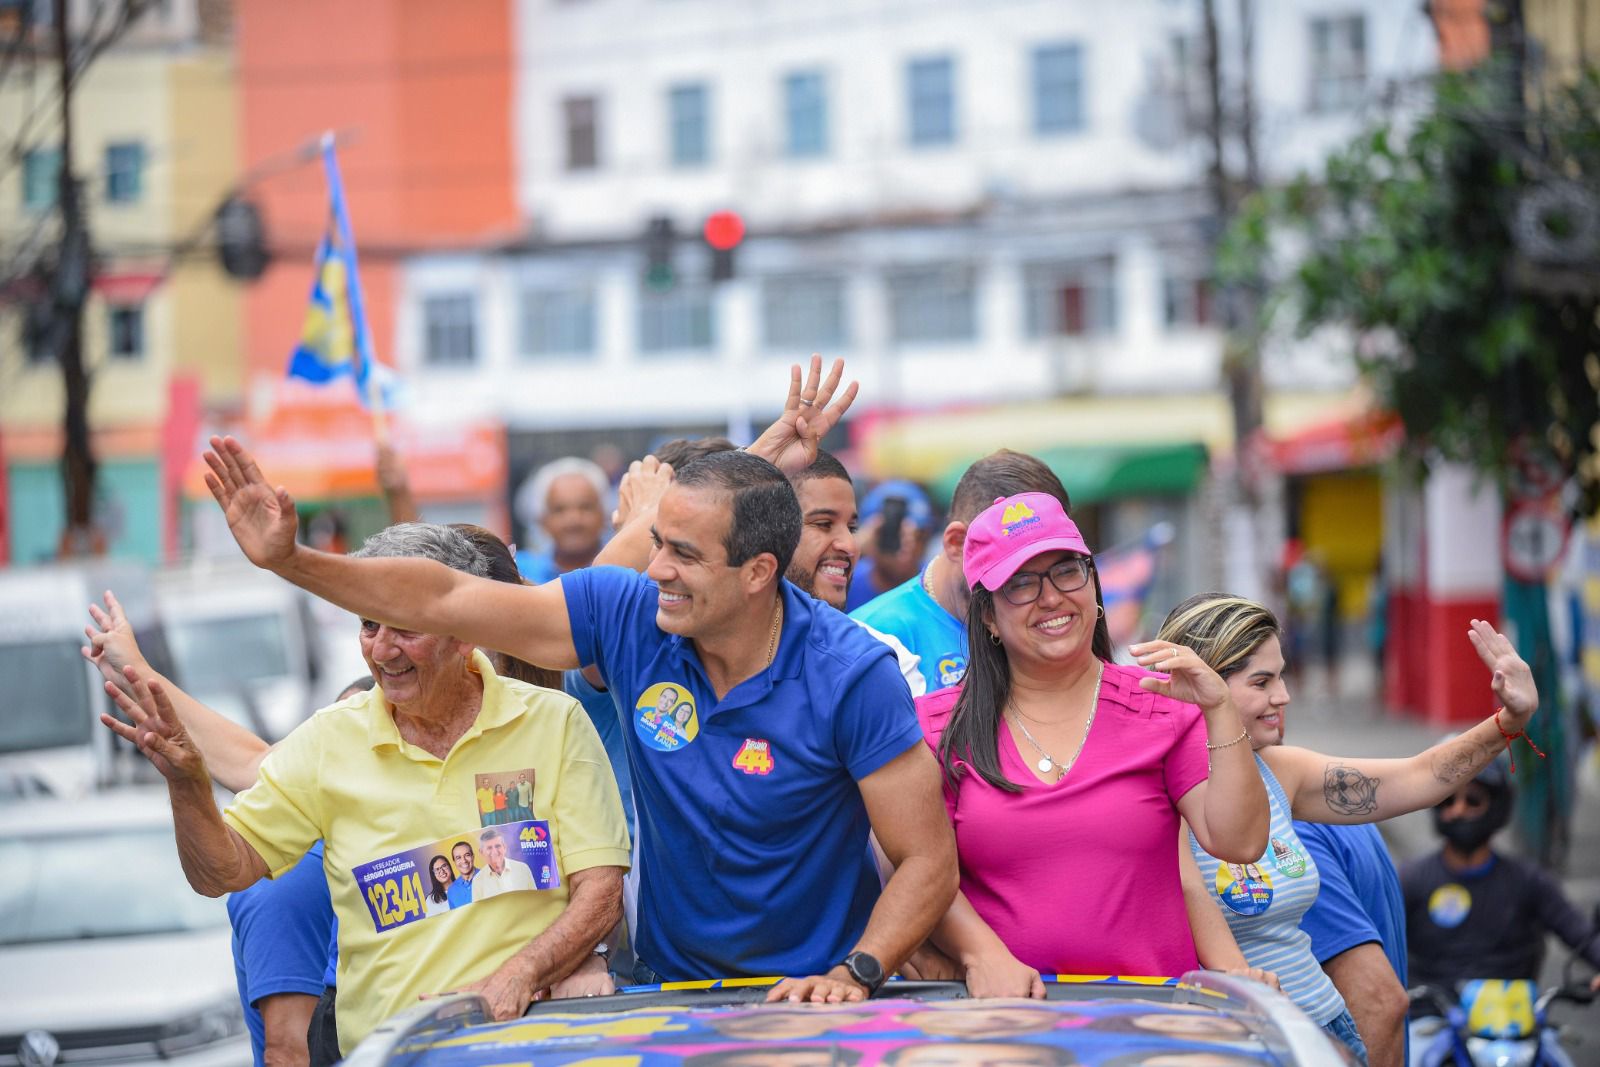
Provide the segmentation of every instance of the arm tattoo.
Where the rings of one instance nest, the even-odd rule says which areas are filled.
[[[1500,748],[1498,743],[1479,744],[1468,738],[1464,737],[1440,746],[1440,750],[1430,760],[1431,770],[1436,781],[1443,785],[1451,787],[1472,776],[1495,757]]]
[[[1380,779],[1364,775],[1354,768],[1330,762],[1325,769],[1324,790],[1325,801],[1331,810],[1342,815],[1366,815],[1377,811],[1377,791]]]

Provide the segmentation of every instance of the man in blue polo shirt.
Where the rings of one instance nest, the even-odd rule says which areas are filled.
[[[782,470],[799,470],[814,460],[819,439],[851,403],[854,385],[829,409],[843,363],[822,383],[818,358],[804,386],[796,366],[783,415],[748,452],[719,453],[688,464],[661,498],[650,530],[658,548],[646,576],[607,567],[574,572],[543,586],[517,586],[475,578],[422,559],[332,556],[296,543],[293,501],[274,490],[238,442],[213,438],[208,483],[249,559],[360,616],[404,629],[443,634],[558,669],[594,663],[635,717],[626,735],[639,820],[641,867],[638,956],[667,980],[753,975],[811,975],[776,985],[770,999],[855,1000],[870,994],[929,934],[954,898],[957,873],[953,834],[940,802],[940,780],[889,648],[831,609],[821,607],[782,578],[800,536],[800,507]],[[867,844],[870,829],[896,870],[881,892]],[[665,690],[679,691],[669,717],[659,712]]]
[[[1056,497],[1070,514],[1067,491],[1049,467],[1034,457],[1004,448],[973,463],[960,479],[951,497],[950,520],[943,533],[941,549],[918,575],[851,612],[852,618],[898,639],[919,658],[928,693],[957,685],[967,670],[966,615],[970,592],[963,573],[964,544],[968,524],[996,500],[1026,492],[1042,492]]]

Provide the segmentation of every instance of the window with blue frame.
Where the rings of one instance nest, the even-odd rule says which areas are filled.
[[[955,74],[954,61],[949,57],[929,57],[909,61],[907,69],[910,144],[917,146],[943,145],[953,143],[956,137]]]
[[[105,199],[111,203],[132,203],[138,201],[142,194],[143,175],[145,164],[145,154],[144,145],[138,141],[108,144],[105,154]]]
[[[423,326],[423,362],[431,366],[471,366],[477,360],[476,330],[476,301],[469,291],[427,296],[422,300]]]
[[[680,284],[666,291],[641,290],[639,296],[639,350],[646,354],[711,349],[714,344],[712,294],[708,289],[699,286]]]
[[[22,202],[25,209],[38,211],[48,209],[56,203],[61,165],[61,151],[57,148],[38,148],[25,153],[23,164]]]
[[[840,348],[848,343],[848,316],[846,303],[846,279],[841,275],[819,275],[770,276],[762,281],[762,303],[763,341],[767,350],[808,353],[813,350]]]
[[[122,360],[137,360],[143,357],[145,350],[144,310],[141,305],[113,305],[108,308],[109,351],[112,358]]]
[[[828,114],[825,76],[819,71],[802,71],[789,74],[784,80],[784,90],[786,129],[786,154],[792,158],[811,158],[825,156],[828,151]]]
[[[1055,43],[1034,48],[1032,59],[1032,90],[1035,134],[1045,136],[1078,132],[1085,128],[1083,48],[1075,43]]]
[[[892,335],[896,342],[925,343],[969,342],[977,339],[976,272],[970,265],[952,263],[894,270],[887,275]]]
[[[704,166],[710,160],[709,103],[709,90],[704,84],[685,84],[669,88],[670,138],[672,164],[678,167]]]

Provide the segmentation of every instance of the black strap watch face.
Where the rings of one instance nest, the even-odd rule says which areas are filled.
[[[848,954],[843,963],[853,979],[871,992],[875,992],[883,983],[885,979],[884,970],[879,960],[867,953],[858,951]]]

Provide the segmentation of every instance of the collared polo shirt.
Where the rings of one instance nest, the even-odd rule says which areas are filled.
[[[275,873],[292,866],[319,837],[325,841],[324,868],[338,924],[337,1020],[341,1047],[348,1052],[385,1018],[416,1003],[419,994],[453,990],[487,976],[549,926],[566,906],[570,874],[594,866],[629,866],[629,845],[617,792],[600,740],[577,702],[557,692],[498,677],[481,652],[472,661],[484,684],[479,716],[443,760],[403,740],[379,688],[321,710],[286,737],[263,761],[257,784],[238,796],[223,816]],[[442,855],[458,840],[480,847],[481,822],[476,793],[476,775],[508,776],[526,771],[534,785],[534,817],[546,821],[560,886],[542,892],[512,893],[380,930],[354,872],[359,867],[440,842]]]
[[[576,651],[581,662],[597,664],[628,716],[624,735],[632,768],[640,850],[636,945],[639,958],[668,980],[819,973],[840,962],[861,935],[881,887],[868,847],[869,820],[857,783],[921,741],[910,695],[888,647],[844,616],[783,581],[783,627],[773,664],[718,699],[691,640],[663,632],[656,624],[658,589],[650,579],[622,568],[596,567],[561,577]]]
[[[925,681],[927,694],[959,684],[965,674],[969,660],[965,623],[948,612],[925,591],[920,574],[879,596],[852,612],[850,618],[897,638],[912,653],[919,657],[919,668]]]

